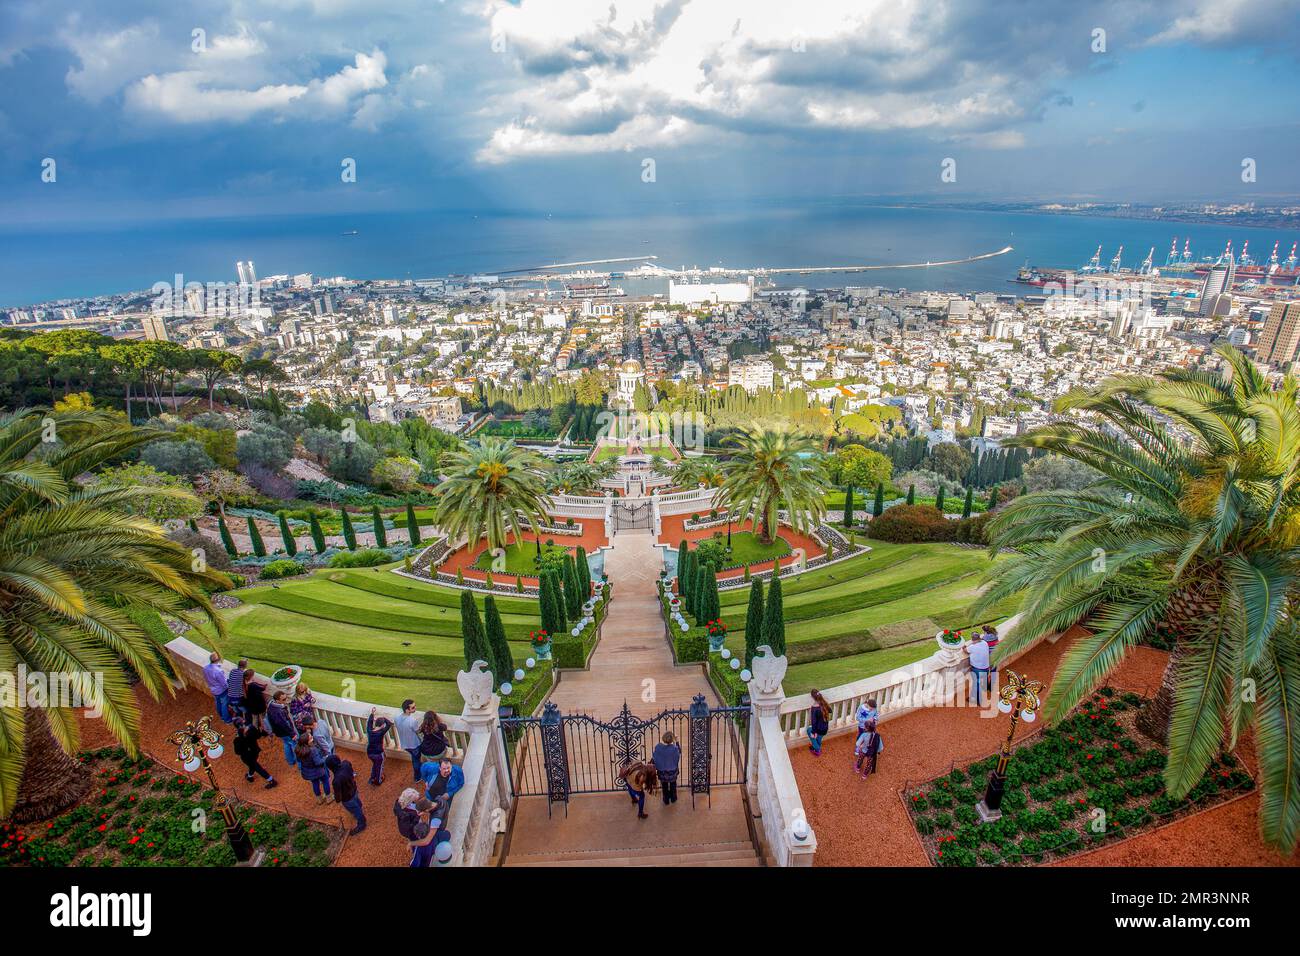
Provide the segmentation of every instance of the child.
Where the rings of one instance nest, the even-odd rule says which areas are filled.
[[[857,725],[859,734],[865,731],[867,723],[877,721],[878,717],[877,700],[873,698],[860,705],[856,712]]]
[[[377,708],[372,707],[367,719],[367,754],[372,764],[369,782],[372,786],[377,786],[383,783],[385,778],[383,772],[385,756],[384,741],[387,732],[394,726],[393,722],[386,717],[378,717]]]
[[[876,771],[877,756],[883,749],[883,743],[879,734],[876,730],[876,720],[871,720],[857,739],[855,746],[856,760],[855,764],[856,770],[864,779],[870,774]]]
[[[813,689],[810,693],[812,704],[810,708],[808,734],[810,741],[811,750],[814,756],[820,757],[822,752],[822,741],[829,728],[828,722],[832,711],[828,703],[818,689]]]
[[[234,751],[246,767],[245,780],[251,783],[259,775],[266,781],[265,789],[271,789],[277,786],[278,782],[260,763],[260,746],[257,740],[266,735],[256,726],[250,723],[241,715],[234,718],[235,736],[232,746]]]

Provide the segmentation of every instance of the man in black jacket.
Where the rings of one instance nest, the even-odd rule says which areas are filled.
[[[681,749],[675,740],[675,735],[670,731],[664,733],[659,744],[655,746],[652,757],[652,761],[657,771],[662,789],[663,801],[665,805],[677,802],[677,781],[679,773],[681,757]]]

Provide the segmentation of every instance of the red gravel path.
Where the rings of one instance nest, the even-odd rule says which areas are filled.
[[[821,758],[814,757],[805,745],[791,752],[804,808],[818,838],[816,864],[830,866],[924,866],[928,864],[898,793],[907,785],[927,780],[996,751],[1006,733],[1006,719],[985,719],[973,708],[931,708],[886,721],[880,728],[886,751],[879,758],[878,773],[865,780],[851,772],[853,735],[841,735],[825,742]],[[1248,797],[1181,820],[1167,827],[1066,861],[1063,865],[1104,866],[1261,866],[1296,865],[1297,859],[1285,860],[1259,840],[1256,822],[1257,795]],[[1108,680],[1112,686],[1147,694],[1157,689],[1168,655],[1149,648],[1136,648]],[[1066,637],[1054,644],[1042,643],[1011,667],[1045,681],[1053,674],[1071,638]],[[1238,752],[1253,769],[1253,755],[1245,745]]]
[[[281,784],[268,792],[259,777],[251,785],[244,780],[244,766],[229,748],[228,725],[216,720],[210,696],[192,689],[155,703],[143,690],[136,690],[142,713],[142,749],[166,767],[177,768],[174,749],[165,738],[188,721],[211,714],[228,752],[213,764],[218,782],[227,791],[233,790],[241,800],[266,806],[271,809],[351,829],[356,821],[336,803],[317,806],[309,783],[302,779],[297,769],[286,766],[282,746],[278,740],[262,741],[261,763]],[[386,780],[379,788],[368,785],[370,762],[363,752],[339,747],[339,755],[353,764],[368,826],[364,833],[346,838],[336,866],[406,866],[409,857],[404,840],[397,832],[390,808],[412,778],[410,761],[388,758],[385,769]],[[83,750],[117,745],[100,720],[81,719]]]

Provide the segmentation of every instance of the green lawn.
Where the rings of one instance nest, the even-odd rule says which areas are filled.
[[[991,562],[987,552],[944,544],[891,544],[872,541],[872,550],[848,560],[781,579],[791,671],[809,686],[831,686],[870,675],[933,654],[932,634],[943,627],[966,627],[974,623],[968,612]],[[739,588],[722,594],[723,616],[729,628],[727,645],[733,652],[742,652],[749,588]],[[1019,601],[1012,599],[989,612],[986,619],[999,622],[1015,612]]]
[[[778,535],[771,544],[763,544],[752,531],[733,531],[731,536],[732,548],[728,558],[728,565],[753,564],[785,556],[791,553],[791,547],[786,539]],[[726,542],[726,533],[724,529],[719,537],[712,538],[716,541]],[[700,542],[693,542],[692,549],[696,548]]]
[[[290,663],[302,665],[306,682],[323,693],[355,695],[357,699],[395,706],[409,696],[424,706],[456,713],[462,704],[454,677],[465,666],[460,616],[461,590],[404,578],[386,569],[323,570],[307,578],[238,591],[241,606],[221,612],[229,635],[218,647],[211,630],[199,629],[186,635],[203,646],[220,650],[228,658],[246,657],[264,674]],[[539,626],[537,600],[503,594],[496,599],[516,666],[521,667],[529,654],[526,634]],[[539,667],[511,697],[527,693],[543,676]],[[483,594],[474,597],[482,613]]]
[[[626,446],[620,445],[603,445],[596,454],[594,461],[602,461],[623,456],[627,453]],[[670,446],[666,444],[643,444],[641,448],[642,454],[648,457],[656,455],[667,458],[672,457]]]
[[[536,558],[538,551],[536,542],[526,541],[511,544],[505,548],[505,564],[504,571],[493,573],[504,573],[508,575],[537,575]],[[486,550],[474,561],[474,568],[485,571],[493,571],[494,556],[490,550]],[[568,554],[575,549],[557,545],[542,544],[541,551],[543,556]]]

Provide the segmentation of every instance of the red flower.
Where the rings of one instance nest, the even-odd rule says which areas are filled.
[[[133,845],[137,843],[140,837],[137,836],[133,836],[128,842],[128,844]]]
[[[104,832],[107,828],[106,824],[102,824],[97,828],[99,832]]]

